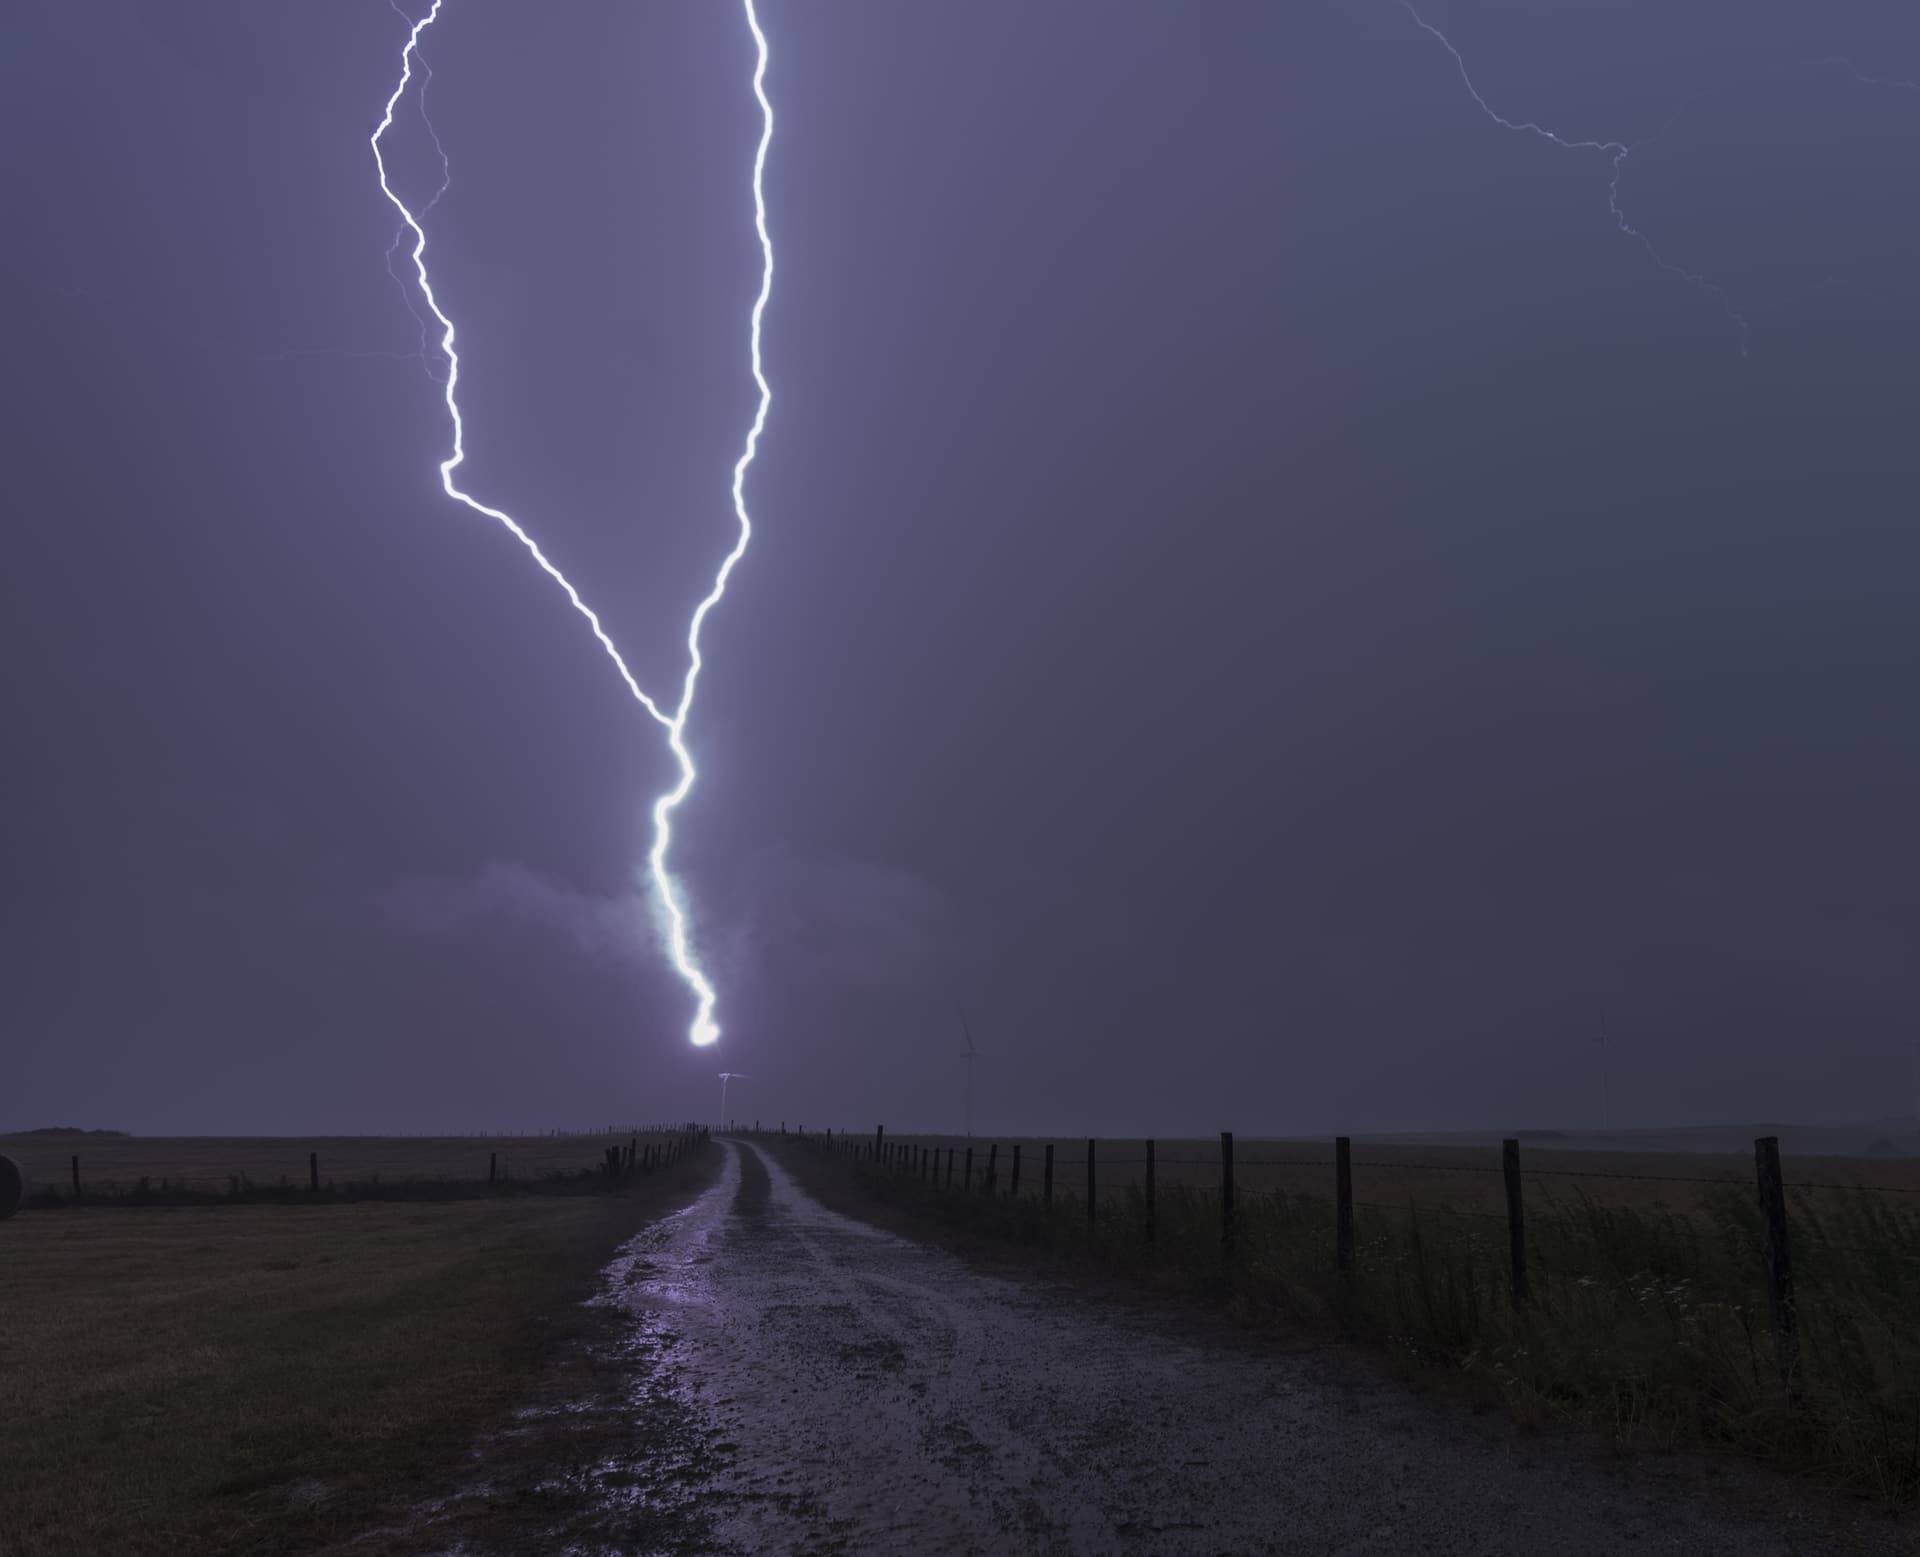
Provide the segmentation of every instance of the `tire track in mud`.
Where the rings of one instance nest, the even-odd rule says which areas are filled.
[[[1057,1291],[979,1273],[952,1257],[826,1210],[757,1146],[729,1141],[725,1174],[697,1203],[640,1234],[611,1269],[605,1298],[632,1316],[633,1410],[677,1426],[678,1468],[661,1489],[697,1503],[705,1542],[670,1549],[750,1554],[909,1551],[919,1554],[1454,1553],[1607,1557],[1624,1550],[1746,1557],[1913,1551],[1895,1530],[1866,1516],[1835,1539],[1832,1521],[1802,1519],[1788,1491],[1740,1512],[1672,1477],[1625,1476],[1546,1443],[1449,1418],[1391,1388],[1336,1374],[1311,1359],[1198,1344],[1168,1319],[1061,1300]]]

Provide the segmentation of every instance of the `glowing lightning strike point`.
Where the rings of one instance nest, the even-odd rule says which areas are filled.
[[[769,48],[752,0],[743,0],[744,15],[758,51],[752,85],[764,122],[751,170],[755,228],[762,254],[762,281],[750,315],[750,359],[752,376],[760,397],[742,452],[733,469],[732,500],[738,527],[737,542],[722,562],[711,589],[693,613],[687,639],[689,661],[678,706],[669,725],[669,742],[681,769],[679,783],[654,803],[655,842],[649,858],[653,881],[667,911],[670,955],[678,972],[696,994],[699,1005],[689,1035],[695,1046],[711,1045],[721,1034],[713,1018],[716,994],[691,952],[685,911],[665,863],[671,840],[671,815],[689,794],[697,774],[683,738],[702,664],[699,640],[705,618],[724,595],[729,577],[749,546],[753,528],[743,493],[746,476],[754,460],[771,404],[771,390],[763,371],[761,341],[763,315],[771,293],[775,258],[767,227],[763,177],[774,126],[773,108],[764,88]]]
[[[657,721],[673,730],[674,724],[640,686],[597,617],[563,573],[546,557],[531,536],[507,513],[480,502],[455,484],[454,473],[465,460],[463,421],[457,398],[459,367],[455,327],[436,301],[425,263],[426,236],[420,221],[390,186],[380,142],[392,125],[397,106],[411,82],[420,36],[438,17],[444,0],[434,0],[428,13],[412,24],[402,58],[403,71],[369,143],[378,168],[380,188],[415,239],[411,255],[417,285],[428,309],[441,328],[440,348],[448,364],[443,396],[453,427],[453,451],[439,466],[443,489],[449,497],[502,525],[523,545],[538,566],[563,590],[573,608],[583,616],[635,700]]]
[[[1530,134],[1567,150],[1604,152],[1610,159],[1609,208],[1619,231],[1637,241],[1657,266],[1715,299],[1739,333],[1741,356],[1750,355],[1751,325],[1724,288],[1712,280],[1666,259],[1644,233],[1631,224],[1620,203],[1620,186],[1627,160],[1634,150],[1659,142],[1673,127],[1679,113],[1651,137],[1636,143],[1590,139],[1570,140],[1533,121],[1513,122],[1493,109],[1474,84],[1461,52],[1441,30],[1425,20],[1410,0],[1400,2],[1415,24],[1444,47],[1455,63],[1460,78],[1472,100],[1492,122],[1512,132]]]

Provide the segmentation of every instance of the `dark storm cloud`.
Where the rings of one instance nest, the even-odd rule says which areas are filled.
[[[1714,300],[1663,271],[1613,224],[1607,158],[1500,130],[1398,4],[764,5],[779,123],[766,182],[779,264],[765,347],[776,400],[750,489],[758,536],[709,632],[693,792],[674,853],[722,996],[723,1051],[696,1055],[637,880],[668,757],[573,616],[512,542],[439,494],[446,421],[383,256],[394,235],[365,144],[398,66],[401,19],[363,5],[42,6],[21,11],[0,94],[11,514],[0,620],[10,784],[0,1120],[237,1129],[569,1122],[619,1096],[647,1115],[709,1107],[717,1060],[754,1075],[763,1107],[809,1121],[953,1124],[960,1092],[956,1007],[976,1026],[982,1123],[1055,1131],[1595,1122],[1604,1077],[1617,1115],[1663,1120],[1882,1113],[1911,1094],[1919,775],[1912,446],[1920,334],[1920,94],[1853,79],[1920,80],[1920,15],[1906,4],[1428,4],[1497,110],[1577,137],[1639,141],[1620,198],[1665,256],[1723,286],[1754,325],[1748,359]],[[753,405],[744,328],[758,273],[746,178],[756,129],[749,41],[732,7],[450,0],[429,54],[453,184],[430,223],[434,273],[461,333],[472,490],[524,518],[654,689],[680,674],[687,612],[731,536],[727,480]],[[415,118],[399,118],[395,170],[430,187],[437,168]]]

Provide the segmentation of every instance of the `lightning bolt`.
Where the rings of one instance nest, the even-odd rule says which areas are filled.
[[[671,817],[692,789],[697,773],[683,738],[703,662],[699,639],[706,617],[723,597],[731,574],[747,550],[753,532],[744,492],[746,478],[755,458],[771,405],[771,389],[763,371],[762,324],[773,282],[774,254],[765,217],[764,168],[774,129],[773,109],[764,87],[769,47],[752,0],[742,0],[744,15],[757,50],[752,89],[762,114],[762,132],[755,151],[751,177],[756,232],[762,255],[761,283],[750,313],[749,359],[759,400],[732,476],[731,493],[737,528],[737,540],[720,565],[711,588],[693,612],[687,638],[688,666],[667,738],[681,770],[678,783],[652,806],[656,838],[649,858],[653,880],[668,914],[669,953],[679,974],[696,993],[698,1008],[689,1036],[694,1045],[712,1044],[721,1034],[713,1019],[716,993],[692,954],[685,912],[677,886],[665,867],[671,840]]]
[[[430,203],[417,215],[392,188],[381,144],[420,64],[423,88],[432,75],[420,52],[420,37],[440,16],[444,0],[438,0],[416,21],[389,2],[410,28],[401,57],[401,75],[369,140],[382,193],[401,219],[402,227],[388,260],[411,233],[414,284],[439,332],[439,351],[447,366],[444,382],[437,379],[452,428],[452,450],[438,467],[445,495],[504,528],[563,593],[572,607],[584,620],[635,702],[664,729],[679,770],[678,782],[653,803],[654,840],[648,855],[649,874],[666,914],[668,951],[674,968],[696,998],[696,1013],[688,1035],[695,1045],[710,1045],[721,1035],[713,1015],[718,995],[694,953],[683,894],[667,868],[674,814],[690,793],[698,773],[684,738],[703,662],[699,638],[707,617],[724,596],[731,574],[746,552],[753,530],[744,490],[769,413],[772,398],[762,359],[762,322],[772,287],[774,256],[766,219],[764,169],[773,131],[773,109],[764,87],[769,47],[752,0],[742,0],[745,18],[757,52],[751,87],[763,119],[752,167],[752,191],[756,232],[762,256],[761,283],[750,313],[749,360],[759,399],[732,477],[731,496],[738,534],[692,615],[687,634],[688,663],[677,704],[670,715],[642,688],[597,615],[517,519],[467,493],[454,479],[465,460],[464,424],[458,398],[460,366],[455,325],[436,299],[426,263],[427,237],[421,220],[446,191],[450,175],[447,155],[421,103],[421,114],[442,164],[442,184]]]
[[[1441,30],[1424,19],[1411,0],[1400,1],[1413,23],[1442,46],[1452,58],[1467,93],[1490,121],[1511,132],[1532,135],[1568,151],[1595,151],[1610,158],[1609,209],[1619,231],[1637,242],[1656,266],[1715,300],[1737,330],[1741,356],[1749,356],[1752,330],[1749,321],[1724,288],[1710,278],[1666,259],[1646,234],[1631,223],[1621,203],[1621,184],[1627,162],[1635,150],[1644,149],[1663,139],[1686,112],[1685,106],[1654,134],[1637,143],[1592,139],[1571,140],[1536,122],[1510,120],[1493,109],[1474,83],[1461,52]]]
[[[559,586],[572,606],[586,621],[634,699],[657,721],[671,728],[672,721],[642,689],[600,621],[565,575],[549,560],[529,533],[510,514],[481,502],[456,484],[454,474],[465,461],[464,424],[457,396],[460,368],[455,326],[437,302],[425,261],[427,238],[421,222],[391,187],[380,142],[391,128],[396,108],[411,82],[421,34],[438,19],[444,0],[433,0],[428,12],[412,24],[402,56],[402,74],[369,141],[377,166],[381,190],[415,240],[410,255],[418,291],[441,330],[440,350],[448,365],[443,394],[453,431],[452,453],[438,466],[443,489],[450,498],[502,526],[523,546],[540,569]]]
[[[414,305],[411,288],[395,267],[394,260],[407,236],[408,226],[404,222],[396,231],[385,257],[386,268],[400,294],[403,304],[418,326],[419,336],[418,359],[430,382],[440,387],[442,381],[434,373],[429,321]],[[440,184],[418,214],[421,222],[430,216],[450,187],[450,161],[428,112],[427,97],[433,78],[431,66],[416,45],[414,56],[420,66],[422,78],[415,100],[419,117],[440,163]],[[412,20],[396,0],[388,0],[389,8],[405,23],[412,26]]]

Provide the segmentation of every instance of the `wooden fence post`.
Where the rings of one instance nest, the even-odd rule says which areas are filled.
[[[1760,1202],[1765,1221],[1765,1257],[1768,1294],[1775,1332],[1777,1359],[1782,1381],[1791,1398],[1795,1393],[1798,1364],[1797,1316],[1793,1289],[1786,1206],[1777,1137],[1766,1137],[1755,1140],[1756,1167]]]
[[[1155,1245],[1157,1233],[1156,1222],[1156,1143],[1149,1138],[1145,1143],[1144,1206],[1145,1216],[1145,1239],[1150,1248]]]
[[[946,1161],[945,1188],[951,1190],[955,1164],[955,1148],[951,1147],[947,1148]]]
[[[1044,1156],[1043,1187],[1043,1204],[1050,1210],[1053,1200],[1054,1162],[1055,1147],[1053,1143],[1049,1142],[1045,1145]]]
[[[874,1147],[873,1156],[877,1166],[882,1156],[882,1148],[884,1144],[884,1125],[880,1125],[876,1129],[874,1140]]]
[[[990,1144],[983,1179],[983,1190],[990,1196],[995,1193],[997,1181],[997,1142]]]
[[[1094,1138],[1089,1138],[1087,1144],[1086,1173],[1086,1194],[1087,1198],[1086,1213],[1088,1223],[1092,1227],[1096,1218],[1096,1147]]]
[[[1510,1253],[1510,1288],[1515,1313],[1525,1311],[1529,1300],[1529,1286],[1526,1256],[1522,1187],[1518,1139],[1505,1139],[1502,1143],[1502,1164],[1506,1195]]]
[[[73,1196],[77,1202],[81,1197],[81,1187],[80,1160],[76,1154],[71,1156],[71,1177]]]
[[[1236,1228],[1234,1190],[1233,1136],[1231,1132],[1221,1132],[1222,1210],[1222,1245],[1224,1257],[1230,1262],[1234,1258]]]
[[[497,1151],[490,1151],[487,1184],[492,1185],[496,1182],[497,1162]]]
[[[1336,1269],[1342,1273],[1352,1270],[1354,1258],[1354,1239],[1351,1146],[1350,1137],[1340,1136],[1335,1139],[1336,1157]]]
[[[1013,1144],[1010,1177],[1009,1198],[1017,1200],[1019,1193],[1019,1185],[1021,1161],[1021,1144],[1017,1142]]]
[[[965,1153],[965,1162],[962,1185],[963,1191],[972,1191],[972,1175],[973,1147],[967,1146]]]
[[[319,1178],[317,1164],[317,1151],[310,1151],[309,1162],[310,1192],[317,1194],[319,1187]]]

